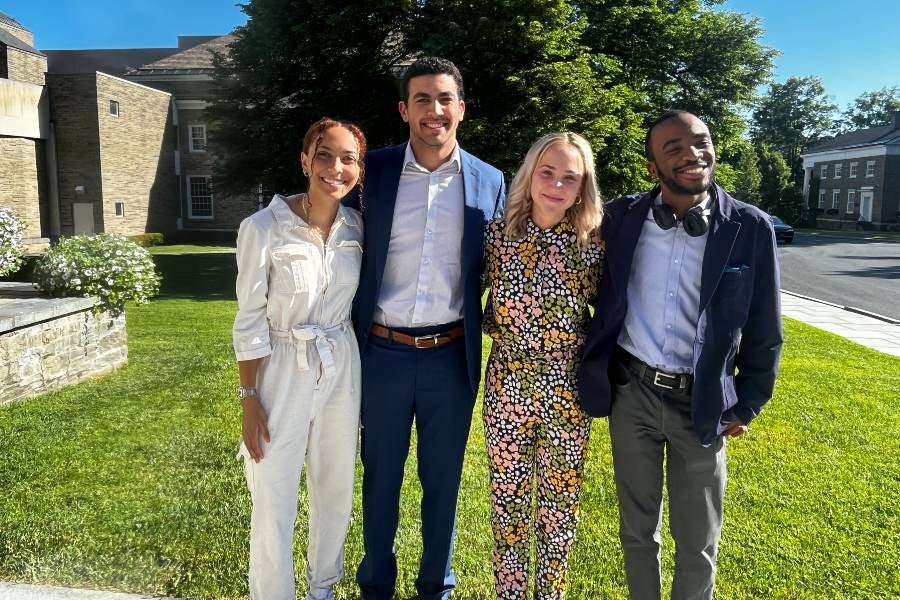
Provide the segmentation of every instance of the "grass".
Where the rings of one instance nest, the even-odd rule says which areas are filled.
[[[116,373],[0,410],[0,579],[207,599],[244,598],[250,504],[239,464],[234,459],[239,428],[239,407],[233,392],[237,377],[229,339],[233,314],[234,255],[156,256],[165,276],[162,297],[147,306],[128,308],[130,364]],[[900,389],[900,361],[788,319],[784,361],[775,397],[748,435],[729,446],[729,476],[717,598],[852,599],[891,598],[900,596],[900,544],[896,543],[900,524],[900,409],[896,390]],[[625,598],[607,423],[594,421],[581,522],[573,555],[569,598]],[[492,598],[487,471],[479,405],[476,409],[461,495],[455,567],[460,581],[456,598]],[[417,490],[414,455],[410,454],[399,535],[400,598],[411,598],[419,552]],[[357,598],[351,575],[362,554],[358,492],[346,555],[347,574],[338,589],[338,598]],[[305,498],[301,498],[297,548],[305,548]],[[664,570],[671,574],[672,544],[665,537]],[[297,552],[297,573],[303,573],[304,558]]]

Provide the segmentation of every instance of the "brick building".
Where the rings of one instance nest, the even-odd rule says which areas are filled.
[[[178,47],[160,48],[84,50],[36,50],[32,33],[15,19],[0,12],[0,205],[13,207],[26,222],[30,238],[46,238],[85,233],[113,232],[131,235],[151,231],[204,230],[233,231],[255,207],[255,197],[233,198],[214,196],[211,184],[212,165],[203,110],[213,97],[212,52],[226,51],[230,36],[178,36]]]
[[[848,132],[817,144],[802,155],[805,173],[804,194],[808,194],[812,178],[818,179],[818,198],[811,203],[817,207],[817,226],[826,229],[853,229],[900,230],[900,136],[900,112],[896,112],[890,125]]]

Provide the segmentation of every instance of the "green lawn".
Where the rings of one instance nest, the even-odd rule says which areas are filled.
[[[239,463],[234,460],[239,427],[239,405],[233,394],[237,376],[230,344],[233,298],[234,256],[226,254],[156,256],[165,276],[162,297],[145,306],[128,308],[130,364],[114,374],[26,402],[0,408],[0,580],[46,583],[195,598],[242,598],[246,591],[249,502]],[[783,367],[775,398],[747,436],[730,444],[730,473],[717,598],[852,599],[900,597],[900,435],[900,361],[788,319]],[[572,562],[570,598],[625,598],[606,421],[594,421],[582,520]],[[455,565],[460,581],[456,598],[491,598],[490,536],[486,461],[480,419],[475,418],[463,484]],[[419,551],[415,460],[409,460],[399,536],[400,598],[411,598]],[[339,598],[357,598],[351,575],[362,554],[358,496],[347,548],[347,575],[339,590]],[[671,571],[671,540],[666,539],[665,568]],[[305,547],[302,512],[296,545]],[[303,558],[298,552],[297,573],[303,573]]]

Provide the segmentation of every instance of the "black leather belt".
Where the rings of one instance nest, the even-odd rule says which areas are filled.
[[[685,393],[689,391],[694,377],[690,374],[670,373],[659,370],[649,365],[618,346],[616,353],[617,360],[623,365],[639,376],[646,383],[661,390]]]

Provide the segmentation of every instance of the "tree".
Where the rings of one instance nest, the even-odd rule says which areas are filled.
[[[759,43],[763,32],[760,19],[729,11],[711,9],[723,0],[627,0],[614,2],[607,0],[576,0],[574,3],[589,22],[583,38],[594,53],[615,61],[621,68],[612,74],[615,82],[621,82],[645,95],[647,123],[667,109],[678,108],[691,111],[706,121],[720,150],[741,138],[746,128],[742,113],[756,97],[756,88],[769,77],[776,51]]]
[[[791,169],[794,183],[799,186],[802,182],[803,175],[800,154],[832,130],[836,106],[828,100],[821,80],[815,77],[791,77],[784,84],[772,83],[769,92],[759,100],[754,111],[751,132],[754,142],[758,144],[767,144],[781,153]]]
[[[758,206],[762,199],[760,191],[762,177],[758,162],[757,154],[752,144],[747,139],[740,139],[733,143],[726,149],[719,150],[719,162],[716,172],[716,181],[724,188],[732,192],[734,196],[743,201]]]
[[[872,92],[865,92],[856,98],[841,115],[840,125],[841,131],[848,131],[890,125],[892,121],[892,117],[895,112],[900,111],[900,86],[888,87]]]
[[[463,146],[512,175],[532,141],[550,130],[572,130],[586,135],[595,150],[600,184],[607,197],[648,186],[643,141],[646,126],[665,109],[677,107],[693,111],[709,123],[718,146],[725,152],[745,132],[741,110],[748,106],[757,85],[767,78],[775,52],[760,45],[760,21],[731,12],[711,9],[719,0],[368,0],[315,3],[308,0],[249,0],[243,8],[250,20],[238,29],[229,55],[217,58],[216,78],[223,97],[208,110],[216,127],[210,133],[211,148],[228,148],[217,156],[216,179],[218,189],[245,192],[261,182],[275,191],[295,190],[302,182],[296,164],[302,130],[322,115],[354,119],[364,128],[372,147],[405,139],[405,129],[397,114],[396,79],[404,63],[424,53],[449,58],[461,68],[466,84],[467,118],[459,133]]]
[[[396,42],[411,2],[386,0],[317,2],[308,0],[252,0],[241,7],[248,17],[246,25],[237,28],[228,55],[215,57],[215,77],[220,93],[207,112],[215,127],[211,129],[211,150],[228,149],[217,154],[214,181],[218,191],[245,194],[261,183],[268,189],[280,192],[295,192],[303,182],[298,162],[302,138],[308,126],[323,116],[350,119],[360,124],[373,147],[402,138],[402,122],[397,115],[397,98],[392,71],[404,56]]]
[[[761,199],[761,207],[771,214],[775,214],[788,223],[797,223],[801,217],[803,199],[798,187],[792,182],[790,168],[781,153],[766,143],[759,143],[756,148],[761,179],[760,191]]]

